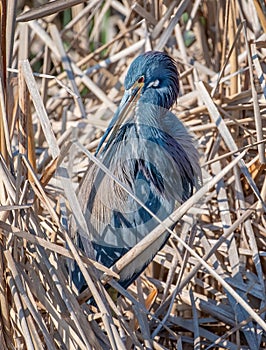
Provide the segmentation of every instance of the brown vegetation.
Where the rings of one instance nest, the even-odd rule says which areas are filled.
[[[266,38],[265,2],[260,0],[188,1],[141,0],[134,2],[128,0],[96,1],[58,0],[40,7],[37,1],[34,9],[16,8],[16,1],[1,0],[0,129],[0,349],[170,349],[266,349],[265,239],[266,235],[265,206],[266,189],[265,170],[266,102],[265,70]],[[91,261],[80,253],[68,231],[68,222],[72,211],[80,212],[75,192],[88,163],[89,152],[94,150],[122,95],[124,78],[128,65],[137,54],[149,49],[164,50],[176,59],[180,75],[181,95],[173,111],[194,133],[198,143],[204,179],[203,187],[172,215],[178,223],[175,234],[140,279],[114,303],[101,285],[109,278],[114,288],[122,264],[126,262],[132,252],[112,271],[96,266],[101,271],[102,283],[94,274]],[[92,311],[68,280],[66,261],[77,260],[99,307]],[[155,286],[159,291],[150,310],[145,310],[144,301]],[[162,225],[150,238],[164,230]],[[170,228],[171,219],[164,222]]]

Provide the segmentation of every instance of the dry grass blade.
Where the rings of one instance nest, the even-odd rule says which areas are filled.
[[[0,124],[1,142],[1,150],[2,154],[8,156],[11,160],[12,158],[11,143],[9,133],[7,116],[5,106],[5,99],[3,85],[3,81],[4,80],[0,79],[0,94],[1,114]]]
[[[51,336],[49,333],[47,328],[42,317],[41,316],[36,310],[29,299],[25,289],[24,288],[14,261],[9,251],[4,252],[8,265],[8,267],[10,270],[16,285],[19,294],[25,304],[26,307],[35,320],[39,328],[42,332],[48,349],[51,350],[55,349]]]
[[[59,52],[62,58],[62,60],[64,68],[68,75],[68,78],[71,84],[72,88],[74,92],[77,97],[77,103],[80,110],[80,116],[84,118],[86,114],[85,111],[84,107],[82,103],[78,88],[75,81],[71,63],[68,58],[64,49],[63,44],[60,37],[59,32],[56,27],[55,25],[51,25],[50,28],[51,34],[54,39],[55,42]]]
[[[249,71],[251,75],[250,79],[251,81],[252,96],[253,100],[254,112],[255,124],[256,122],[257,140],[260,141],[264,138],[263,137],[262,120],[260,110],[258,99],[258,94],[255,85],[252,73],[252,57],[254,61],[256,56],[250,55],[252,54],[248,43],[248,39],[246,26],[244,26],[244,32],[248,55]],[[265,146],[262,142],[258,147],[259,158],[261,163],[265,165]],[[258,62],[257,65],[258,67]]]
[[[206,88],[203,83],[204,82],[200,82],[195,84],[206,105],[210,113],[220,132],[223,137],[226,144],[231,151],[237,150],[236,144],[231,134],[212,100]],[[266,212],[266,206],[263,201],[261,197],[260,193],[247,168],[242,158],[241,157],[239,164],[240,168],[258,199],[262,202],[262,205]]]
[[[266,31],[266,23],[265,14],[262,9],[258,0],[254,0],[254,4],[256,8],[261,24],[264,31],[265,33]]]
[[[162,50],[162,49],[166,44],[180,18],[186,9],[189,3],[189,0],[182,0],[179,5],[174,16],[170,21],[167,27],[161,35],[160,39],[158,43],[155,48],[157,49],[155,50]]]
[[[266,232],[265,205],[266,194],[265,163],[266,118],[265,21],[266,6],[262,0],[190,1],[141,0],[137,1],[58,0],[30,8],[17,1],[1,1],[0,116],[0,348],[4,350],[25,349],[100,350],[119,349],[247,349],[258,350],[266,348],[265,297]],[[122,97],[125,74],[132,60],[140,53],[151,48],[164,51],[175,58],[180,75],[180,96],[172,112],[193,131],[198,146],[203,173],[203,186],[152,231],[109,269],[82,252],[75,237],[70,236],[69,225],[76,223],[85,238],[90,234],[76,193],[89,161],[93,161],[115,181],[123,186],[92,154],[99,145],[101,137]],[[167,230],[172,237],[138,281],[125,290],[118,284],[121,271],[144,252]],[[86,291],[79,293],[68,272],[74,264],[78,265],[87,285]],[[124,188],[130,197],[148,211],[141,199],[133,196],[130,189]],[[95,300],[93,305],[85,303],[91,297]],[[175,231],[170,229],[176,223]]]
[[[45,109],[43,105],[41,97],[39,93],[30,67],[29,62],[25,60],[21,62],[22,69],[24,77],[26,82],[34,104],[37,112],[40,119],[41,124],[49,146],[51,154],[54,159],[57,158],[60,152],[57,145],[57,142],[52,129]]]
[[[17,21],[28,21],[44,17],[58,12],[63,11],[75,5],[85,2],[85,0],[68,0],[67,2],[64,0],[57,0],[50,3],[48,3],[38,7],[39,8],[32,9],[22,14],[21,14],[17,17]]]

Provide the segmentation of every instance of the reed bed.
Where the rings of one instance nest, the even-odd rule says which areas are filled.
[[[265,3],[259,0],[187,1],[140,0],[136,2],[125,0],[56,1],[42,5],[35,0],[30,8],[22,2],[1,0],[0,149],[0,348],[4,350],[19,349],[231,349],[266,349],[266,304],[265,281],[266,268],[265,171],[266,101],[265,71],[266,37]],[[80,223],[84,222],[75,192],[95,149],[122,96],[125,73],[135,55],[150,49],[167,51],[176,60],[180,74],[180,96],[173,110],[195,136],[200,154],[204,185],[131,252],[123,257],[112,270],[100,266],[82,254],[69,230],[70,217],[74,211]],[[138,255],[144,244],[149,244],[167,228],[171,227],[173,221],[178,222],[170,240],[135,284],[126,291],[118,286],[119,270],[134,256]],[[89,288],[79,295],[68,277],[68,268],[75,261],[79,264]],[[107,282],[121,294],[115,302],[102,286]],[[93,295],[97,308],[86,304],[86,298]],[[145,305],[147,298],[153,302],[148,310]]]

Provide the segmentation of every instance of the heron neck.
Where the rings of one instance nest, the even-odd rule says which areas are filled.
[[[163,120],[168,110],[162,107],[155,104],[143,102],[140,98],[136,106],[134,122],[138,125],[145,125],[158,128],[161,129],[163,126]]]

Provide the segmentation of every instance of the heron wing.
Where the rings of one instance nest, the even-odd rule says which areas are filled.
[[[176,202],[181,203],[191,195],[193,186],[193,170],[186,154],[178,142],[168,134],[151,126],[140,125],[141,135],[134,124],[127,124],[120,129],[116,138],[101,157],[102,162],[120,182],[155,214],[163,221],[173,210]],[[118,247],[131,247],[135,244],[154,228],[158,223],[153,217],[107,174],[102,169],[98,169],[96,165],[91,163],[86,174],[80,190],[79,196],[84,214],[88,224],[91,236],[91,240],[97,243]]]

